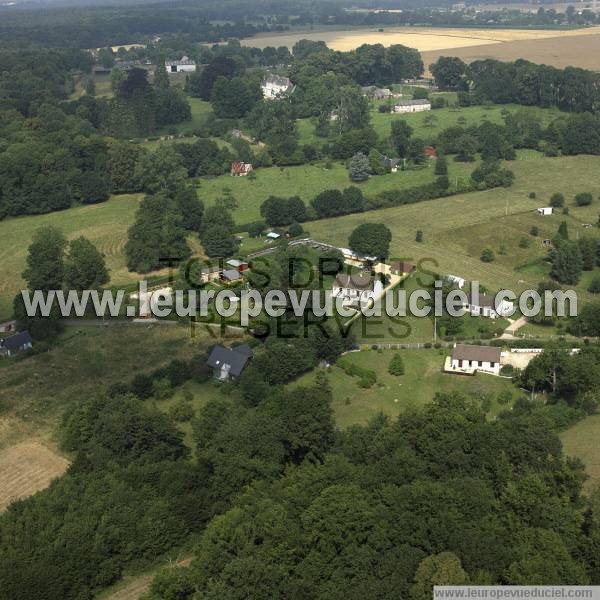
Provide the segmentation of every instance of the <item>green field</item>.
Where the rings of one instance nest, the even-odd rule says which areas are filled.
[[[423,405],[432,400],[435,393],[440,391],[447,392],[457,391],[492,400],[489,408],[490,414],[496,414],[501,408],[495,400],[502,390],[511,390],[516,398],[516,391],[513,386],[511,380],[483,374],[469,377],[443,373],[444,357],[451,352],[447,349],[400,350],[405,366],[405,375],[398,377],[390,375],[387,371],[389,362],[396,350],[365,350],[347,355],[344,359],[376,372],[378,381],[371,389],[364,389],[358,386],[358,379],[347,375],[340,367],[334,366],[330,369],[328,378],[332,389],[334,414],[337,425],[341,427],[365,423],[380,412],[393,417],[403,411]],[[313,383],[315,376],[315,371],[305,375],[295,383],[307,385]]]
[[[27,250],[35,231],[42,226],[51,225],[61,229],[70,240],[83,235],[89,239],[105,254],[107,263],[110,270],[112,283],[119,285],[134,281],[137,277],[126,269],[123,251],[127,230],[132,223],[141,195],[124,195],[115,197],[104,203],[74,208],[45,215],[22,217],[0,221],[0,320],[10,317],[13,297],[23,286],[21,275],[25,267]]]
[[[584,486],[587,491],[591,491],[600,481],[600,445],[598,442],[600,435],[600,415],[593,415],[587,417],[564,432],[560,435],[564,448],[565,453],[570,456],[574,456],[582,460],[586,468],[589,479]]]
[[[242,224],[260,219],[260,206],[270,195],[286,197],[297,195],[308,203],[320,192],[327,189],[343,189],[351,185],[358,185],[365,195],[372,196],[384,190],[408,188],[431,182],[434,178],[432,165],[419,169],[411,170],[371,177],[368,181],[358,184],[350,182],[345,164],[336,163],[329,169],[321,165],[311,165],[257,169],[255,173],[255,179],[225,175],[211,179],[202,179],[198,189],[198,195],[206,204],[210,204],[229,190],[237,201],[237,207],[233,212],[236,223]],[[461,163],[451,163],[449,174],[452,180],[468,178],[474,166]]]
[[[572,239],[584,235],[599,237],[599,228],[583,228],[584,223],[596,223],[599,209],[598,194],[600,187],[600,157],[579,156],[575,157],[547,158],[511,162],[508,166],[515,172],[516,182],[512,187],[477,192],[398,207],[314,222],[310,223],[309,230],[313,238],[326,240],[340,246],[346,245],[350,234],[357,225],[366,222],[379,222],[387,224],[393,235],[391,253],[393,257],[416,261],[424,260],[423,268],[478,280],[490,290],[506,287],[517,291],[536,286],[547,274],[536,269],[518,268],[531,263],[540,264],[548,252],[541,240],[554,236],[562,219],[568,221]],[[558,214],[543,218],[535,213],[536,207],[545,206],[554,191],[562,191],[568,199],[570,215]],[[596,200],[591,206],[580,208],[572,206],[573,195],[583,191],[592,191]],[[489,247],[495,252],[496,258],[493,263],[483,263],[480,259],[482,250]],[[418,228],[424,231],[424,243],[415,243],[415,233]],[[521,248],[519,242],[522,237],[528,237],[532,244],[527,248]],[[529,233],[533,225],[539,226],[540,234],[536,239]],[[581,284],[578,289],[583,298],[591,298]],[[535,200],[527,196],[532,190],[538,194]]]
[[[545,125],[562,113],[556,109],[547,109],[535,107],[524,107],[516,105],[494,106],[487,107],[477,106],[458,108],[444,108],[422,113],[406,114],[380,113],[377,107],[387,101],[372,102],[371,117],[371,125],[381,138],[389,137],[392,121],[401,119],[410,124],[414,131],[413,136],[421,138],[427,141],[432,141],[440,132],[449,127],[459,125],[464,121],[463,126],[478,125],[486,121],[497,123],[503,123],[502,113],[505,109],[511,112],[524,111],[536,115]],[[322,144],[325,140],[314,135],[315,121],[310,119],[302,119],[297,122],[301,143]],[[435,116],[435,122],[431,125],[426,122],[426,116]]]

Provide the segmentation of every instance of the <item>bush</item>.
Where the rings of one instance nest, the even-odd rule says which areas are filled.
[[[531,243],[531,242],[528,238],[524,237],[522,237],[519,242],[519,246],[522,248],[526,248],[530,247]]]
[[[482,262],[486,262],[487,263],[492,262],[495,260],[495,256],[493,251],[489,248],[485,248],[482,252],[481,257],[480,257]]]
[[[529,194],[529,198],[531,199],[535,199],[537,195],[536,196],[536,192],[530,192]]]
[[[537,226],[533,226],[530,230],[530,234],[535,237],[537,237],[539,234],[539,229]]]
[[[169,410],[169,416],[174,420],[178,422],[186,422],[191,420],[194,415],[194,410],[191,402],[184,400],[180,400],[172,406]]]
[[[597,276],[593,278],[588,287],[588,291],[595,294],[600,293],[600,276]]]
[[[559,208],[564,206],[565,202],[565,198],[563,194],[561,193],[554,193],[551,198],[550,201],[550,206],[554,208]]]
[[[422,243],[424,239],[424,235],[422,230],[417,230],[415,238],[415,241],[419,243]]]
[[[577,206],[587,206],[591,204],[593,200],[593,197],[591,193],[580,193],[575,196],[575,202]]]

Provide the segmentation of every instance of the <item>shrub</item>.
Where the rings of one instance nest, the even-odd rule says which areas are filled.
[[[600,293],[600,276],[597,276],[593,278],[588,287],[588,291],[595,294]]]
[[[593,197],[591,193],[580,193],[575,196],[575,202],[577,206],[587,206],[591,204],[593,200]]]
[[[530,192],[529,194],[529,198],[531,199],[535,199],[537,195],[536,196],[536,192]]]
[[[531,243],[531,242],[528,238],[524,237],[522,237],[519,242],[519,246],[522,248],[526,248],[530,247]]]
[[[169,410],[169,416],[174,420],[178,422],[186,422],[191,420],[194,415],[194,411],[193,406],[189,401],[184,400],[180,400],[172,406]]]
[[[422,243],[424,238],[423,231],[421,230],[417,230],[416,234],[415,241],[419,243]]]
[[[554,193],[551,198],[550,201],[550,206],[554,208],[559,208],[564,206],[565,202],[565,198],[563,194],[561,193]]]
[[[485,248],[482,252],[481,257],[480,257],[482,262],[487,262],[485,263],[493,262],[495,259],[494,251],[489,248]]]
[[[539,229],[537,226],[533,226],[530,231],[530,234],[535,237],[537,237],[539,234]]]

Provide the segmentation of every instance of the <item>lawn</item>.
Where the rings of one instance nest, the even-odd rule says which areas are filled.
[[[377,107],[389,101],[373,101],[371,111],[371,125],[381,138],[389,137],[392,121],[401,119],[406,121],[414,130],[413,136],[422,138],[427,141],[432,141],[443,130],[449,127],[463,124],[463,126],[478,125],[486,121],[497,123],[503,123],[502,113],[505,109],[511,112],[524,111],[537,115],[545,125],[562,113],[556,109],[547,109],[535,107],[524,107],[516,105],[494,105],[489,107],[477,106],[457,108],[444,108],[422,113],[406,114],[380,113]],[[297,122],[301,143],[322,144],[325,140],[314,135],[314,120],[308,119],[302,119]],[[426,121],[426,117],[434,117],[434,123],[430,124]]]
[[[0,321],[10,316],[14,296],[23,286],[21,275],[26,265],[27,249],[31,242],[34,232],[40,227],[50,225],[57,227],[70,239],[84,236],[97,245],[98,249],[105,254],[107,264],[110,270],[112,283],[118,285],[132,282],[137,279],[136,275],[127,271],[123,250],[126,240],[127,230],[132,223],[141,195],[114,196],[107,202],[93,205],[78,207],[45,215],[22,217],[0,221]]]
[[[319,193],[327,189],[343,189],[351,185],[358,185],[365,195],[372,196],[384,190],[413,187],[431,182],[434,177],[432,165],[419,169],[371,177],[368,181],[360,184],[352,183],[349,179],[345,164],[335,163],[329,169],[322,165],[310,165],[257,169],[254,173],[256,178],[223,176],[210,179],[203,179],[199,185],[198,195],[207,204],[211,204],[229,190],[237,201],[237,207],[233,212],[236,223],[241,224],[260,219],[260,206],[270,195],[286,197],[298,195],[307,203]],[[452,182],[457,178],[467,178],[474,166],[451,162],[449,175]]]
[[[442,273],[456,274],[468,279],[475,279],[492,291],[505,287],[518,291],[535,287],[548,274],[540,271],[548,250],[542,246],[542,239],[554,237],[561,220],[567,220],[572,239],[585,235],[599,237],[598,228],[583,228],[584,223],[596,223],[599,208],[597,199],[591,206],[581,208],[572,206],[573,195],[582,191],[592,191],[596,199],[600,188],[600,157],[580,156],[576,157],[542,158],[507,163],[516,175],[515,184],[509,189],[502,188],[472,193],[310,223],[308,227],[312,236],[344,247],[353,228],[364,222],[386,223],[392,232],[391,256],[395,258],[422,262],[421,268]],[[534,212],[537,207],[547,205],[550,195],[559,190],[567,196],[570,212],[568,216],[557,214],[542,218]],[[480,260],[482,250],[489,247],[495,252],[495,262],[485,263]],[[416,229],[424,231],[424,243],[415,242]],[[583,299],[592,298],[581,284],[577,289]],[[532,225],[539,227],[539,237],[530,236]],[[524,236],[531,244],[526,248],[520,247],[520,241]],[[528,198],[530,191],[536,191],[537,199]],[[533,271],[523,265],[537,265]]]
[[[445,356],[451,352],[447,349],[400,350],[405,366],[405,375],[398,377],[390,375],[386,369],[396,350],[366,350],[346,355],[345,360],[358,364],[364,368],[374,370],[377,376],[377,382],[371,389],[364,389],[358,386],[358,378],[348,376],[340,367],[334,366],[330,369],[328,378],[332,389],[334,414],[337,425],[343,428],[356,424],[364,424],[380,412],[393,417],[404,411],[421,406],[432,400],[436,392],[459,392],[476,395],[491,415],[497,414],[501,408],[497,401],[498,393],[507,390],[511,391],[515,398],[517,393],[510,380],[489,375],[479,374],[473,377],[465,377],[442,373]],[[301,377],[294,385],[301,384],[308,385],[313,384],[316,372],[314,371]]]
[[[565,452],[568,456],[574,456],[582,460],[586,468],[586,471],[590,478],[585,484],[585,488],[589,493],[600,481],[600,445],[598,442],[600,435],[600,415],[593,415],[587,417],[567,430],[563,432],[560,436]]]

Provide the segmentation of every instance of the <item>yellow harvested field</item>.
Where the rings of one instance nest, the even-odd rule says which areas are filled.
[[[523,41],[551,39],[566,37],[578,37],[599,33],[599,28],[587,28],[576,30],[535,30],[501,29],[433,28],[398,27],[396,28],[385,28],[381,32],[376,28],[349,30],[328,30],[293,33],[272,34],[250,38],[243,40],[242,44],[253,47],[280,46],[284,45],[290,47],[302,39],[318,40],[326,42],[329,48],[340,51],[352,50],[363,44],[375,44],[380,43],[386,46],[401,44],[417,49],[421,52]]]
[[[54,452],[38,441],[24,441],[0,451],[0,511],[5,510],[11,502],[25,498],[45,488],[56,478],[62,475],[69,465],[68,461]]]

